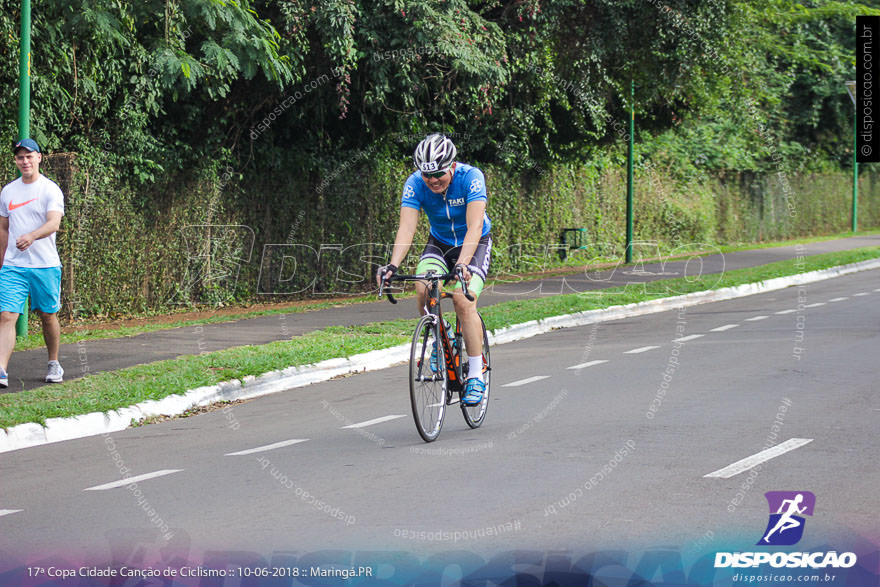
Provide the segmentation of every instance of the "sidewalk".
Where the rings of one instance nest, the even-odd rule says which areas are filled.
[[[171,329],[122,338],[84,341],[60,346],[60,359],[65,371],[65,380],[78,378],[86,372],[96,373],[188,355],[214,351],[236,346],[266,344],[330,326],[362,324],[416,315],[415,303],[407,299],[395,306],[383,300],[337,308],[260,317],[225,323]],[[502,302],[584,291],[590,291],[684,276],[686,261],[676,261],[589,272],[515,283],[513,277],[484,291],[480,298],[480,308]],[[713,274],[807,256],[871,246],[880,246],[880,235],[869,235],[803,245],[750,250],[702,258],[702,274]],[[4,392],[11,393],[43,386],[47,360],[45,348],[13,353],[9,368],[9,388]],[[701,270],[692,263],[687,268],[687,275],[695,275]]]

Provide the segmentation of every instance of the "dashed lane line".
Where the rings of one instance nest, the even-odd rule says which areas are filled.
[[[607,360],[597,360],[571,366],[566,368],[572,370],[580,369],[608,362]],[[539,376],[524,380],[507,384],[502,387],[514,387],[534,382],[547,377],[548,376]],[[652,345],[629,350],[624,352],[624,354],[638,354],[659,348],[659,346]],[[672,340],[679,343],[688,342],[703,337],[703,334],[694,334]],[[711,332],[723,332],[738,327],[740,324],[727,324],[709,330]],[[757,315],[744,320],[750,322],[760,321],[770,317],[767,315]],[[779,311],[773,313],[776,315],[782,315],[789,314],[799,311],[796,309],[787,309]],[[826,304],[824,302],[818,302],[804,306],[806,308],[818,307]],[[839,297],[829,300],[829,302],[836,302],[848,300],[848,297]],[[853,295],[858,296],[865,296],[870,293],[861,292]]]
[[[545,376],[534,376],[526,379],[515,381],[504,385],[501,387],[517,387],[525,385],[549,378],[551,376]]]
[[[310,439],[292,439],[284,441],[278,442],[271,444],[236,452],[228,453],[224,456],[241,456],[268,451],[308,441]]]
[[[854,297],[861,297],[870,295],[870,292],[861,292],[853,294]]]
[[[711,329],[710,332],[721,332],[735,328],[739,326],[739,324],[727,324]]]
[[[0,509],[0,517],[16,513],[23,511],[24,510],[18,509]]]
[[[814,439],[796,438],[792,438],[780,444],[740,460],[714,472],[704,475],[705,478],[720,478],[727,479],[752,468],[759,464],[803,446],[811,442]]]
[[[581,369],[601,364],[609,362],[608,360],[594,360],[591,361],[567,367],[566,369],[570,370],[574,370]]]
[[[179,469],[173,469],[169,470],[161,470],[133,477],[128,477],[120,480],[105,484],[91,487],[84,489],[84,491],[97,491],[106,490],[129,485],[143,481],[167,475],[183,471]]]
[[[638,354],[652,350],[660,348],[659,346],[646,346],[623,352],[626,354]]]
[[[384,422],[401,418],[405,417],[405,415],[389,415],[370,420],[341,427],[341,429],[355,429],[362,428],[377,424]]]

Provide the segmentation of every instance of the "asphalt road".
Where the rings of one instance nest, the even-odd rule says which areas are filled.
[[[870,271],[776,292],[552,333],[493,348],[494,375],[491,406],[482,429],[468,430],[457,410],[450,410],[438,442],[422,443],[410,419],[406,366],[342,378],[250,401],[228,409],[96,437],[11,452],[0,458],[0,562],[50,559],[124,561],[208,558],[221,551],[231,559],[272,561],[332,549],[327,561],[351,551],[397,552],[399,556],[441,555],[455,550],[480,555],[518,549],[581,551],[677,544],[693,556],[723,548],[752,549],[767,524],[766,490],[807,490],[817,496],[816,514],[809,520],[807,544],[843,536],[876,542],[880,475],[876,463],[880,400],[877,362],[880,345],[880,271]],[[801,446],[726,478],[706,476],[792,438]],[[132,486],[103,487],[123,476],[155,475]],[[342,427],[382,419],[359,428]]]
[[[218,324],[164,330],[125,338],[83,341],[79,343],[61,345],[60,359],[66,371],[65,379],[80,377],[86,372],[94,373],[237,346],[266,343],[286,339],[332,325],[366,323],[415,315],[415,305],[410,299],[396,306],[380,301],[307,312],[275,315]],[[837,240],[712,255],[690,260],[650,262],[535,280],[515,275],[492,274],[499,281],[480,296],[480,308],[506,301],[594,290],[699,274],[721,274],[725,271],[762,265],[777,261],[862,247],[880,245],[880,235],[866,235]],[[2,392],[9,393],[45,386],[46,360],[45,348],[14,353],[9,364],[9,388]],[[533,270],[541,270],[554,252],[538,246],[523,246],[518,254],[530,256]],[[637,247],[634,254],[636,260],[660,255],[655,246],[644,244]],[[695,244],[681,247],[677,252],[683,255],[706,250],[710,247]]]

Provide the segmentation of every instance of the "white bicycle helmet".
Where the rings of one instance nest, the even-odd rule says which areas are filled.
[[[457,150],[452,141],[444,135],[435,133],[429,135],[419,143],[414,152],[413,159],[415,167],[421,172],[428,173],[444,171],[450,168],[455,161]]]

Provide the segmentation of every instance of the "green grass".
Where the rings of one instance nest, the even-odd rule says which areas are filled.
[[[764,281],[774,278],[847,264],[880,257],[880,246],[788,260],[751,268],[728,271],[723,274],[711,274],[694,278],[679,278],[621,287],[553,296],[545,299],[512,301],[480,309],[488,328],[493,329],[512,324],[580,311],[598,309],[702,291]]]
[[[126,337],[156,331],[182,327],[190,327],[207,324],[229,322],[237,320],[272,315],[296,313],[325,309],[342,305],[349,305],[376,301],[375,294],[356,294],[344,299],[335,299],[331,301],[316,301],[278,308],[251,310],[244,308],[235,313],[198,319],[185,319],[169,322],[144,323],[140,325],[114,328],[84,329],[74,333],[66,333],[61,336],[61,344],[71,344],[80,341]],[[717,247],[723,253],[745,250],[777,247],[826,241],[855,236],[850,232],[833,235],[788,241],[779,241],[763,243],[747,243]],[[38,320],[34,319],[30,322],[29,336],[20,338],[16,341],[16,350],[26,350],[45,347]],[[573,259],[567,262],[556,264],[548,268],[562,274],[569,269],[574,271],[583,267],[582,260]],[[880,229],[859,231],[858,236],[880,234]],[[595,264],[605,261],[613,266],[619,259],[591,259]],[[539,277],[539,275],[523,274],[523,278]],[[668,259],[683,258],[693,255],[689,254]],[[713,254],[718,251],[712,250],[705,254]],[[142,316],[146,321],[153,316]],[[490,279],[487,288],[495,281]]]
[[[159,399],[194,388],[297,365],[308,364],[331,358],[344,357],[409,342],[415,319],[406,319],[346,327],[331,327],[291,339],[258,346],[239,347],[195,356],[187,356],[95,375],[30,391],[0,395],[0,427],[6,428],[25,422],[44,423],[47,418],[69,416],[124,407],[150,399]],[[488,328],[493,329],[552,316],[749,283],[880,257],[880,246],[783,261],[758,267],[689,279],[680,278],[649,283],[644,286],[617,288],[500,303],[481,310]]]
[[[43,422],[48,418],[69,416],[124,407],[147,400],[156,400],[194,388],[259,374],[289,366],[312,363],[328,358],[352,355],[403,343],[411,337],[412,320],[400,320],[389,323],[371,324],[357,329],[336,327],[310,333],[288,341],[281,341],[258,346],[246,346],[193,356],[187,356],[88,376],[58,385],[45,386],[34,390],[0,396],[0,427],[6,428],[24,422]]]

